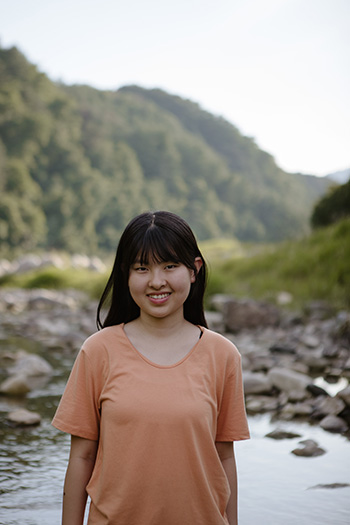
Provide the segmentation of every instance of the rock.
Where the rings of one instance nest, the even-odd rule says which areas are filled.
[[[346,406],[344,401],[338,397],[325,397],[323,396],[316,400],[315,405],[315,410],[313,413],[313,417],[320,419],[328,415],[339,415]]]
[[[247,299],[230,299],[225,303],[223,312],[224,316],[224,322],[227,330],[234,333],[244,329],[249,329],[261,326],[276,326],[280,320],[280,315],[278,309],[272,305]]]
[[[263,394],[271,392],[272,386],[271,381],[264,374],[260,373],[256,373],[245,371],[243,374],[243,382],[245,395],[256,394]]]
[[[219,333],[224,331],[224,326],[223,315],[219,312],[211,311],[207,311],[206,310],[205,315],[209,329],[210,329]]]
[[[277,387],[281,391],[289,392],[297,390],[302,390],[306,389],[307,385],[311,383],[311,379],[307,376],[298,372],[293,371],[286,368],[275,367],[268,372],[267,376],[273,386]]]
[[[268,412],[277,410],[279,406],[279,400],[270,396],[255,395],[253,396],[248,396],[246,400],[246,409],[248,414],[255,414]]]
[[[276,297],[276,301],[278,305],[283,306],[290,304],[293,300],[293,295],[288,292],[284,291],[280,291],[277,295]]]
[[[319,444],[315,441],[310,439],[308,440],[300,441],[300,445],[304,445],[303,446],[292,450],[292,453],[297,456],[306,457],[316,457],[324,454],[327,452],[326,451],[317,445]]]
[[[39,425],[41,421],[41,416],[37,413],[29,411],[25,409],[17,409],[7,415],[7,420],[12,424],[16,426],[30,426]]]
[[[41,357],[35,354],[30,354],[25,351],[21,350],[15,354],[15,361],[14,365],[9,368],[8,371],[11,375],[23,375],[27,377],[32,376],[51,375],[53,372],[52,366],[45,360]]]
[[[300,361],[308,366],[308,368],[314,371],[321,371],[325,369],[329,365],[329,361],[323,356],[323,350],[321,349],[313,350],[311,349],[306,352],[300,354]]]
[[[309,317],[310,319],[315,320],[323,320],[328,318],[332,316],[334,312],[334,308],[326,301],[319,300],[317,301],[311,301],[306,304],[305,308],[305,312]]]
[[[304,401],[308,396],[306,389],[302,390],[294,390],[290,391],[287,393],[288,401],[290,401],[292,403],[298,403]]]
[[[300,342],[303,344],[307,347],[312,349],[316,348],[320,346],[320,342],[319,338],[313,335],[309,334],[304,334],[301,339]]]
[[[347,406],[350,406],[350,385],[345,388],[337,393],[336,397],[338,397],[344,401]]]
[[[311,415],[313,411],[312,406],[308,403],[287,403],[280,412],[280,416],[284,419],[290,420],[296,417],[307,417]]]
[[[31,389],[28,379],[25,375],[21,375],[17,376],[12,376],[6,379],[1,383],[0,388],[0,392],[3,394],[16,396],[17,395],[21,396],[27,394]]]
[[[253,356],[251,360],[251,367],[250,367],[253,372],[265,372],[269,370],[271,368],[276,365],[276,360],[272,357],[265,355],[261,355],[263,356]]]
[[[322,388],[318,386],[313,384],[309,384],[306,388],[308,392],[310,392],[314,397],[323,396],[329,396],[329,394]]]
[[[265,435],[265,437],[268,437],[277,440],[287,439],[291,439],[299,437],[301,437],[300,434],[295,433],[279,429],[278,428]]]
[[[224,312],[226,303],[231,300],[234,300],[234,297],[232,295],[222,294],[214,294],[210,299],[210,305],[215,311],[223,313]]]
[[[309,487],[309,489],[334,489],[350,487],[350,484],[348,483],[333,483],[331,484],[319,484],[312,487]]]
[[[334,415],[328,415],[320,421],[320,425],[323,429],[331,432],[340,433],[345,432],[348,430],[348,426],[346,422],[341,418]]]
[[[269,349],[271,353],[282,354],[290,354],[294,355],[296,353],[296,349],[294,345],[292,345],[289,343],[275,343],[269,347]]]

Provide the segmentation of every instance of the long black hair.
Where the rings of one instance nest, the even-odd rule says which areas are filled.
[[[196,277],[195,281],[191,286],[190,292],[184,304],[184,318],[191,323],[207,327],[204,313],[203,300],[206,283],[206,264],[197,244],[194,234],[188,224],[178,215],[165,211],[143,213],[132,219],[126,227],[120,239],[112,271],[101,297],[97,311],[97,325],[98,329],[132,321],[140,316],[140,310],[132,298],[128,288],[129,271],[131,266],[137,259],[142,264],[148,264],[149,261],[182,263],[189,269],[194,270]],[[194,262],[197,257],[202,258],[203,264],[197,274]],[[102,309],[107,304],[108,312],[103,322],[101,319]]]

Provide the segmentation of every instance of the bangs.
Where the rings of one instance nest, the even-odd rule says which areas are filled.
[[[167,262],[182,263],[188,266],[189,262],[186,259],[183,248],[181,250],[181,244],[174,234],[168,231],[164,232],[161,228],[151,226],[133,247],[133,260],[129,261],[131,266],[136,260],[141,264],[145,264],[147,265],[152,262],[157,263]]]

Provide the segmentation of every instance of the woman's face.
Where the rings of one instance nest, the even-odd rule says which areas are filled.
[[[183,316],[183,305],[189,294],[191,285],[195,280],[195,272],[181,263],[176,263],[171,261],[161,262],[151,262],[142,265],[137,261],[130,267],[128,284],[130,293],[135,303],[140,307],[140,316],[148,316],[161,319],[173,316]],[[202,264],[201,258],[197,258],[194,262],[196,268],[198,272]]]

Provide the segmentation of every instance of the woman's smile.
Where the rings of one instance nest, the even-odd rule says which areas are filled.
[[[167,261],[158,263],[153,261],[148,264],[141,264],[137,261],[130,268],[128,284],[130,293],[135,303],[139,306],[141,315],[150,315],[151,317],[164,318],[170,316],[175,313],[183,312],[183,305],[187,298],[190,291],[192,282],[194,282],[194,271],[188,268],[183,263],[176,263]]]

